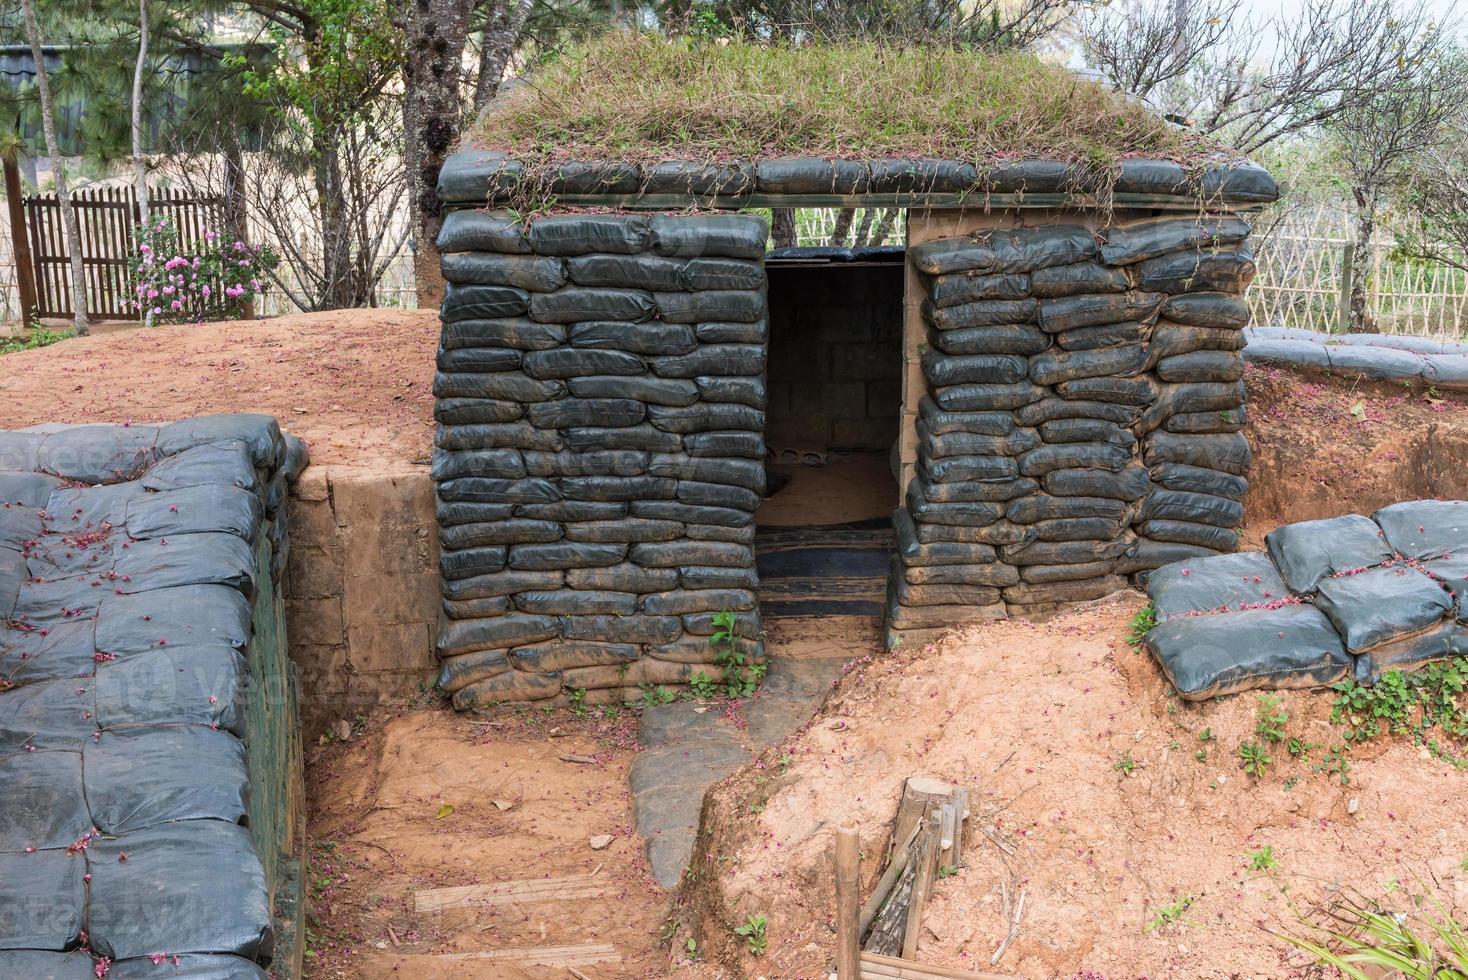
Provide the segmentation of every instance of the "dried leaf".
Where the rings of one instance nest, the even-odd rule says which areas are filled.
[[[1363,402],[1359,400],[1354,403],[1350,409],[1350,414],[1358,419],[1364,418],[1365,411]]]
[[[454,812],[454,807],[449,804],[442,804],[439,808],[436,815],[436,819],[442,819],[448,816]]]

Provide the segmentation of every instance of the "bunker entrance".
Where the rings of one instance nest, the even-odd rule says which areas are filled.
[[[766,428],[767,494],[757,514],[756,547],[762,617],[825,615],[880,616],[893,543],[890,516],[900,497],[895,473],[901,409],[903,250],[902,246],[858,249],[798,248],[773,251],[765,259],[769,290],[768,402]]]

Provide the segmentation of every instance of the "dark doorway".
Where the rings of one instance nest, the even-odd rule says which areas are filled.
[[[892,544],[890,515],[899,498],[894,467],[901,412],[903,248],[885,247],[864,249],[785,249],[770,253],[766,261],[769,290],[768,406],[765,436],[768,490],[757,516],[757,558],[761,581],[760,604],[764,617],[811,615],[881,615]]]

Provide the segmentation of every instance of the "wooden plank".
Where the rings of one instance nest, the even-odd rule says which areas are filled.
[[[916,860],[913,887],[906,917],[902,943],[902,956],[909,959],[916,954],[921,931],[921,924],[934,879],[936,864],[941,846],[941,812],[935,807],[928,812],[925,828],[919,833],[920,848]]]
[[[610,943],[584,943],[567,945],[532,947],[512,947],[490,950],[408,956],[403,958],[402,965],[410,967],[402,976],[417,976],[411,968],[412,964],[476,962],[474,961],[498,961],[524,966],[569,967],[621,962],[622,956]]]
[[[858,980],[860,950],[858,933],[860,873],[860,843],[857,829],[849,824],[844,824],[836,831],[834,851],[834,870],[837,906],[837,980]]]
[[[923,965],[909,960],[863,951],[861,958],[863,978],[912,978],[916,980],[931,980],[938,977],[947,980],[1014,980],[1014,977],[986,972],[973,972],[943,967]]]
[[[515,880],[484,885],[473,885],[431,889],[414,892],[415,912],[435,912],[458,908],[487,907],[538,902],[574,900],[604,897],[607,888],[586,873],[555,878]]]
[[[5,192],[12,237],[13,260],[16,268],[21,318],[23,325],[30,325],[37,308],[37,297],[34,266],[30,248],[28,231],[23,202],[23,192],[16,153],[12,152],[4,157],[3,167]]]

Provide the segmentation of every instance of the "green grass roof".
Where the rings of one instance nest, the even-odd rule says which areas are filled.
[[[683,160],[705,163],[766,157],[810,155],[862,160],[927,157],[990,166],[1001,161],[1045,159],[1092,163],[1100,170],[1127,156],[1192,162],[1218,153],[1218,146],[1179,130],[1120,95],[1034,55],[856,44],[791,48],[732,42],[726,44],[667,41],[634,31],[618,31],[546,64],[496,101],[466,137],[465,149],[504,150],[525,162],[614,160],[638,163]]]

